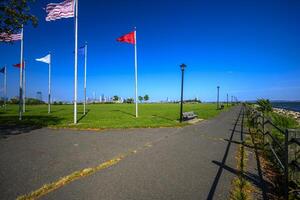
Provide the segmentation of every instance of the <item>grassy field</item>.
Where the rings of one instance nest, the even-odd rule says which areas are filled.
[[[1,107],[0,114],[0,125],[34,125],[44,127],[44,126],[53,127],[61,127],[91,129],[122,128],[154,127],[163,127],[178,126],[182,125],[178,122],[179,114],[179,104],[139,104],[139,118],[135,118],[135,104],[91,104],[87,106],[88,113],[84,117],[82,104],[78,106],[78,125],[73,124],[73,105],[52,105],[52,114],[47,114],[47,105],[36,105],[26,106],[26,111],[24,114],[22,122],[18,120],[18,105],[8,105],[6,113]],[[193,111],[202,119],[209,119],[214,117],[219,114],[222,110],[216,110],[216,104],[184,104],[184,111]]]

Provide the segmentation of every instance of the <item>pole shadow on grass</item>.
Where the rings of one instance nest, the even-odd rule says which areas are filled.
[[[207,200],[212,200],[214,196],[216,188],[217,188],[218,184],[224,168],[227,158],[231,145],[235,131],[241,116],[242,111],[242,107],[235,122],[231,133],[230,138],[227,145],[223,158],[219,165],[219,168],[216,175],[207,197]],[[218,161],[212,161],[214,163]]]
[[[131,113],[120,110],[111,110],[114,112],[120,112],[124,114],[129,115],[135,117],[135,115]]]
[[[90,109],[87,109],[87,111],[84,115],[82,112],[82,116],[77,120],[78,123],[89,113]]]
[[[62,111],[66,109],[63,108],[59,108],[61,109],[53,109],[52,108],[51,113],[57,113]]]
[[[18,116],[10,116],[0,117],[0,139],[5,139],[11,136],[16,135],[27,133],[31,132],[31,131],[45,127],[52,125],[56,125],[61,123],[62,119],[62,118],[55,117],[51,116],[46,116],[42,115],[44,116],[23,116],[23,120],[19,121]]]
[[[176,120],[165,117],[156,115],[151,115],[154,117],[160,118],[165,120],[172,121],[172,122],[175,121],[176,121]],[[179,122],[179,119],[178,120]]]

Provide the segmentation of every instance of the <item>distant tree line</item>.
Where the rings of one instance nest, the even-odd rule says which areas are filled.
[[[26,98],[25,101],[26,104],[30,105],[34,105],[45,104],[45,102],[38,99],[32,98]],[[14,97],[12,98],[7,101],[7,104],[19,104],[19,99],[18,97]],[[4,100],[1,100],[1,104],[5,103],[4,102]]]
[[[149,99],[149,95],[145,94],[147,95],[142,96],[138,96],[138,100],[141,102],[148,102],[150,98]],[[123,99],[123,101],[119,103],[125,103],[129,104],[134,103],[134,99],[132,98],[126,98],[128,99]],[[118,95],[114,95],[112,99],[114,101],[111,103],[116,102],[120,101],[120,99],[121,99]]]
[[[199,101],[196,97],[195,99],[190,99],[182,101],[185,103],[202,103],[200,99]]]
[[[202,101],[196,98],[195,99],[191,99],[183,100],[183,103],[202,103]],[[167,102],[170,103],[180,103],[180,101],[173,101],[171,102]]]

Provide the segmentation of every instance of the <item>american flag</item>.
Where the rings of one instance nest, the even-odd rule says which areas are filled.
[[[21,33],[13,34],[4,33],[0,33],[0,41],[10,42],[13,41],[21,40],[22,38],[22,37]]]
[[[57,20],[57,19],[74,17],[74,0],[66,0],[60,3],[51,3],[47,5],[46,10],[47,14],[46,19],[46,21]]]

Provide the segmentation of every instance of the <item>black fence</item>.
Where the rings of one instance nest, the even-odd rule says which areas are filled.
[[[257,132],[261,134],[263,143],[263,148],[268,148],[272,154],[273,157],[276,162],[277,166],[280,168],[284,178],[284,184],[282,189],[284,190],[284,199],[288,200],[289,195],[300,196],[299,186],[297,186],[297,182],[299,182],[300,178],[299,173],[300,169],[299,165],[300,157],[300,130],[290,129],[283,129],[275,125],[268,117],[264,116],[264,114],[249,106],[246,107],[247,111],[248,117],[252,123]],[[296,187],[288,187],[292,185]]]

